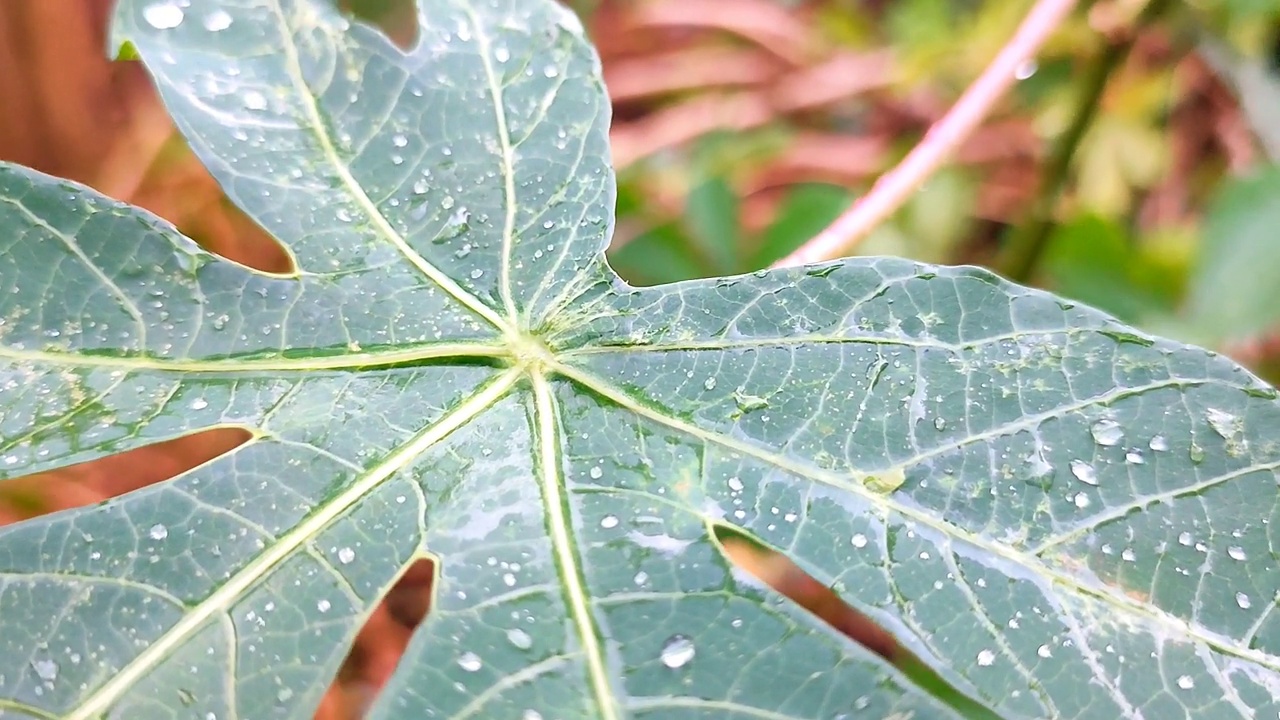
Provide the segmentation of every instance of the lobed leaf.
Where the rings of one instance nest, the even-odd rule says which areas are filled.
[[[418,44],[407,53],[316,0],[123,1],[113,31],[145,61],[177,123],[232,198],[290,249],[297,272],[268,276],[203,252],[163,222],[83,188],[6,164],[0,173],[0,479],[63,466],[216,426],[245,427],[253,440],[177,478],[109,502],[0,529],[0,718],[310,717],[360,625],[399,574],[420,557],[437,558],[436,602],[370,717],[960,717],[959,707],[732,567],[714,533],[725,525],[782,552],[890,630],[957,690],[1007,718],[1260,718],[1280,711],[1280,635],[1275,558],[1280,409],[1274,390],[1216,354],[1145,336],[1099,313],[977,271],[874,258],[641,289],[627,287],[604,263],[615,189],[607,158],[608,107],[595,57],[573,15],[548,0],[423,0]]]

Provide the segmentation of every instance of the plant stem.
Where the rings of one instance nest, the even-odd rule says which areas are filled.
[[[846,254],[878,224],[898,209],[980,123],[994,104],[1016,80],[1019,66],[1031,59],[1042,44],[1076,5],[1076,0],[1038,0],[1017,30],[984,71],[969,87],[951,109],[931,127],[922,139],[898,165],[880,177],[868,193],[859,199],[827,228],[786,257],[775,263],[772,267],[784,267],[831,259]]]
[[[1008,233],[1001,251],[994,264],[996,270],[1011,280],[1025,282],[1030,278],[1049,240],[1054,223],[1053,210],[1063,191],[1074,154],[1100,108],[1100,100],[1111,75],[1126,59],[1140,31],[1159,15],[1169,4],[1168,0],[1150,0],[1136,18],[1131,29],[1123,39],[1110,43],[1087,70],[1070,125],[1058,140],[1044,168],[1037,195],[1023,221]]]

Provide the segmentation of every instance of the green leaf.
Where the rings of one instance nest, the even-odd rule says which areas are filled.
[[[1136,332],[1099,313],[967,268],[941,268],[881,257],[637,290],[620,282],[603,262],[614,192],[606,143],[608,108],[596,59],[573,16],[544,0],[422,0],[420,43],[408,54],[316,1],[176,5],[148,0],[121,4],[114,36],[134,43],[188,140],[240,206],[289,247],[299,270],[283,277],[259,273],[206,253],[149,214],[22,168],[0,165],[0,478],[57,468],[211,427],[243,426],[253,440],[174,479],[102,504],[0,529],[0,715],[7,718],[310,717],[359,626],[400,572],[418,557],[438,558],[437,598],[392,678],[369,717],[959,717],[953,689],[1008,718],[1266,717],[1280,705],[1280,622],[1272,611],[1280,581],[1270,520],[1277,511],[1280,409],[1273,390],[1223,358]],[[724,524],[791,559],[886,626],[952,689],[918,682],[732,567],[715,539]]]
[[[1275,201],[1280,195],[1280,168],[1272,167],[1248,177],[1229,181],[1215,200],[1206,217],[1200,255],[1192,273],[1188,303],[1190,321],[1209,341],[1240,340],[1273,328],[1280,320],[1280,284],[1274,281],[1280,269],[1280,244],[1275,243],[1275,230],[1280,221],[1280,206]]]

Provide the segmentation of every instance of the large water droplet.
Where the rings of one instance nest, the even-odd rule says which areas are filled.
[[[1098,482],[1095,469],[1087,463],[1077,459],[1070,462],[1070,468],[1073,475],[1080,481],[1092,486],[1097,486]]]
[[[349,547],[343,547],[338,552],[338,559],[343,564],[350,564],[355,558],[355,553],[353,549]]]
[[[1107,419],[1096,421],[1091,427],[1091,433],[1096,443],[1103,446],[1114,446],[1118,444],[1123,436],[1123,432],[1119,423],[1113,420]]]
[[[267,106],[267,101],[265,97],[261,92],[252,90],[244,92],[243,101],[245,107],[250,110],[254,110],[258,111],[265,110]]]
[[[475,672],[481,669],[483,664],[479,656],[472,652],[464,652],[458,659],[458,665],[464,670],[468,672]]]
[[[1247,609],[1251,608],[1252,604],[1251,598],[1246,594],[1242,592],[1237,592],[1235,595],[1236,602],[1241,609]]]
[[[979,666],[989,666],[993,664],[995,659],[995,653],[987,648],[979,652],[976,659]]]
[[[533,644],[532,637],[524,630],[517,628],[512,628],[507,633],[507,637],[511,644],[520,649],[525,650],[530,648]]]
[[[663,664],[669,668],[680,668],[692,660],[696,651],[693,641],[685,636],[677,634],[670,637],[663,645],[660,657]]]
[[[736,492],[740,492],[744,490],[744,484],[740,478],[736,476],[728,478],[727,484],[731,491]]]
[[[1247,555],[1244,549],[1239,546],[1232,546],[1228,548],[1228,555],[1233,559],[1239,561],[1243,561],[1247,559]]]
[[[162,524],[156,524],[151,526],[148,533],[151,538],[155,540],[162,540],[168,537],[168,531],[166,526]]]
[[[1162,435],[1155,435],[1150,440],[1148,444],[1149,448],[1154,451],[1165,451],[1169,449],[1169,445],[1167,439]]]
[[[619,523],[619,518],[614,515],[607,515],[602,519],[600,524],[602,528],[609,529],[617,527]]]
[[[37,660],[30,663],[36,674],[44,681],[51,682],[57,678],[59,670],[59,666],[51,660]]]
[[[861,549],[866,547],[868,543],[868,539],[863,533],[857,533],[852,536],[851,543],[855,548]]]
[[[233,20],[230,14],[223,10],[217,9],[205,16],[203,22],[205,29],[211,32],[218,32],[227,29],[232,24]]]
[[[1176,681],[1179,688],[1186,690],[1192,689],[1194,686],[1194,681],[1189,675],[1181,675]]]
[[[184,11],[174,2],[158,2],[147,6],[143,11],[143,17],[151,26],[157,29],[171,29],[180,25],[184,17]]]
[[[1211,408],[1206,411],[1206,419],[1214,431],[1220,436],[1225,439],[1230,439],[1236,434],[1237,430],[1238,421],[1235,415],[1216,409]]]

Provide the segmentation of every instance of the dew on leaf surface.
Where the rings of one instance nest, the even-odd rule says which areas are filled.
[[[355,553],[353,549],[349,547],[344,547],[339,550],[337,555],[340,562],[347,565],[355,559]]]
[[[677,634],[670,637],[663,645],[660,657],[662,662],[666,667],[674,669],[682,667],[692,660],[696,651],[693,641],[686,636]]]
[[[1149,448],[1154,451],[1165,451],[1169,449],[1169,445],[1165,436],[1157,434],[1151,438],[1148,444]]]
[[[601,520],[600,524],[602,528],[609,529],[617,527],[619,523],[619,518],[614,515],[607,515]]]
[[[151,526],[148,533],[151,538],[155,540],[164,540],[168,535],[168,530],[166,526],[162,524],[156,524]]]
[[[532,637],[524,630],[518,628],[514,628],[507,631],[507,637],[513,646],[523,650],[531,648],[533,643]]]
[[[993,664],[995,659],[995,655],[990,649],[984,649],[978,653],[976,660],[979,666],[989,666]]]
[[[184,19],[184,11],[175,2],[158,2],[147,6],[143,11],[143,17],[154,29],[170,29],[178,27]]]
[[[464,670],[468,672],[475,672],[481,669],[483,664],[479,656],[472,652],[464,652],[458,659],[458,665]]]
[[[1095,469],[1091,465],[1081,460],[1077,459],[1070,462],[1070,468],[1073,475],[1080,481],[1092,486],[1097,486],[1098,482]]]
[[[1096,421],[1091,427],[1091,434],[1097,444],[1103,446],[1113,446],[1117,445],[1123,436],[1123,432],[1119,423],[1113,420],[1107,419]]]
[[[227,29],[232,24],[233,20],[230,14],[225,11],[220,9],[216,9],[205,16],[203,20],[203,25],[206,30],[212,32],[217,32]]]
[[[1236,416],[1221,410],[1211,408],[1206,411],[1206,419],[1214,431],[1220,436],[1225,439],[1229,439],[1234,436],[1237,431],[1237,420]]]
[[[1194,688],[1194,681],[1189,675],[1182,675],[1176,681],[1179,688],[1186,690]]]
[[[1238,606],[1242,609],[1249,609],[1252,605],[1252,600],[1246,593],[1240,592],[1235,593],[1235,599]]]
[[[1228,555],[1233,559],[1239,561],[1243,561],[1247,559],[1247,555],[1244,549],[1239,546],[1232,546],[1228,548]]]
[[[57,678],[59,670],[57,663],[51,660],[37,660],[30,663],[36,674],[44,681],[51,682]]]

